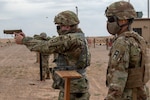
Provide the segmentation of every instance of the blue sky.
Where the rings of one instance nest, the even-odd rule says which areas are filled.
[[[3,30],[6,29],[22,29],[24,33],[28,36],[32,36],[35,34],[40,34],[41,32],[45,32],[49,35],[47,36],[57,36],[56,27],[53,21],[55,16],[60,12],[64,10],[70,10],[76,12],[76,6],[78,9],[78,16],[80,20],[80,21],[79,27],[82,29],[86,36],[107,36],[111,35],[107,32],[106,27],[106,19],[104,14],[105,8],[113,2],[117,1],[119,0],[0,0],[0,38],[9,38],[14,36],[3,34]],[[130,1],[130,2],[134,7],[136,11],[142,11],[143,13],[143,17],[147,18],[147,5],[148,0],[123,0],[126,1]]]

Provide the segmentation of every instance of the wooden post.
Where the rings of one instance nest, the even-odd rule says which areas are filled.
[[[93,41],[94,45],[94,49],[95,47],[95,37]]]
[[[57,73],[60,77],[65,79],[65,89],[64,94],[65,92],[64,99],[65,100],[70,100],[70,79],[73,78],[81,78],[82,76],[76,71],[56,71],[56,75]]]
[[[43,80],[43,62],[42,55],[43,54],[39,53],[40,59],[40,80],[43,81],[44,80],[45,82],[45,76]]]

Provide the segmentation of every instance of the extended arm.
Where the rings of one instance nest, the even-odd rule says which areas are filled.
[[[82,47],[82,45],[84,42],[83,34],[81,33],[77,33],[75,34],[71,34],[63,35],[56,37],[52,38],[48,41],[44,41],[33,39],[35,38],[27,37],[23,38],[22,43],[28,47],[31,51],[35,51],[47,53],[60,53],[68,51],[72,49],[75,49],[77,47]]]

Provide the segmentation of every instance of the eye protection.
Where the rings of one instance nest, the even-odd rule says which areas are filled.
[[[117,21],[117,17],[115,16],[108,16],[107,19],[108,22],[113,23],[111,22],[116,22]]]
[[[56,26],[57,30],[60,30],[61,26],[57,25],[59,26]]]

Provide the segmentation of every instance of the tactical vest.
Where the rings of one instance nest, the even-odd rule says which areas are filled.
[[[128,69],[128,77],[126,85],[126,88],[133,88],[142,86],[149,81],[150,77],[150,71],[149,73],[150,63],[150,50],[147,46],[146,42],[145,41],[142,37],[138,36],[138,34],[134,32],[127,32],[123,34],[126,38],[128,38],[132,37],[136,40],[139,45],[140,48],[142,52],[141,51],[142,56],[141,67],[131,68]]]
[[[83,69],[90,65],[91,57],[91,55],[88,48],[88,44],[86,39],[83,33],[70,33],[66,35],[62,35],[56,38],[50,40],[52,41],[49,41],[49,47],[54,47],[54,51],[55,51],[55,47],[56,49],[58,48],[57,47],[65,45],[67,47],[61,48],[65,51],[62,52],[58,50],[57,51],[57,53],[59,53],[63,55],[65,57],[63,57],[66,61],[67,62],[67,66],[71,66],[76,68],[77,69]],[[73,42],[71,43],[75,43],[73,44],[71,44],[67,41]],[[66,42],[61,42],[64,41]],[[76,44],[77,42],[77,46]],[[68,46],[69,44],[69,48]]]
[[[55,62],[57,66],[57,69],[64,70],[77,70],[78,72],[78,69],[80,74],[82,74],[82,72],[80,73],[80,70],[84,70],[86,67],[90,66],[91,55],[88,49],[88,47],[86,39],[84,40],[85,44],[81,50],[80,52],[82,53],[79,55],[79,58],[75,64],[75,66],[69,66],[68,63],[68,61],[69,63],[68,58],[64,57],[67,55],[62,54],[58,54],[55,60],[57,60]]]

